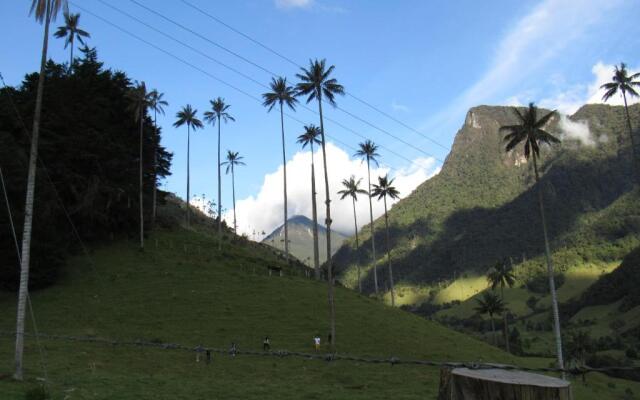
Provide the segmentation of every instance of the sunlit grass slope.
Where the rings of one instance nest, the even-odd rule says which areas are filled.
[[[215,237],[190,231],[158,232],[149,238],[145,253],[138,252],[135,243],[121,242],[95,249],[90,257],[78,256],[72,260],[62,280],[54,287],[32,294],[39,331],[51,334],[82,335],[131,340],[141,339],[184,344],[226,347],[233,341],[242,349],[260,349],[263,336],[270,335],[274,349],[310,351],[313,335],[327,336],[326,283],[312,281],[287,269],[284,276],[267,276],[265,269],[267,264],[275,265],[279,262],[270,251],[254,244],[226,241],[222,254],[215,251]],[[396,366],[241,356],[215,356],[212,364],[195,363],[193,354],[174,350],[120,347],[98,344],[43,341],[46,364],[55,399],[389,399],[434,399],[437,393],[439,374],[437,369],[412,366]],[[387,306],[349,290],[337,288],[337,352],[373,356],[471,361],[488,361],[547,366],[551,360],[518,359],[488,345],[411,314]],[[3,337],[0,343],[0,399],[23,399],[25,390],[35,385],[43,375],[35,341],[28,338],[26,352],[26,383],[16,383],[9,379],[13,363],[13,340]],[[626,387],[640,394],[640,385],[611,380],[598,375],[590,379],[588,389],[576,384],[577,399],[594,399],[621,395]],[[15,294],[1,293],[0,298],[0,330],[13,331],[15,311]]]

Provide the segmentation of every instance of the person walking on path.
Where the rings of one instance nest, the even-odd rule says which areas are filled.
[[[319,335],[315,335],[314,340],[315,351],[318,352],[320,350],[321,340],[320,336]]]

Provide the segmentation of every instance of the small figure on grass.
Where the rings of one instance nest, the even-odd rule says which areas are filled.
[[[314,340],[315,351],[318,352],[320,351],[321,341],[320,335],[315,335]]]
[[[229,350],[229,354],[233,357],[235,357],[238,350],[238,348],[235,342],[232,342]]]
[[[270,338],[267,336],[266,335],[263,341],[263,351],[270,351]]]
[[[211,363],[212,354],[210,349],[206,349],[206,363],[207,365]]]
[[[195,348],[196,356],[196,362],[199,363],[200,361],[201,354],[204,352],[204,348],[200,345],[199,345]]]

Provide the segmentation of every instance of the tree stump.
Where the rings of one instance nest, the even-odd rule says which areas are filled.
[[[457,368],[453,369],[443,368],[441,372],[438,400],[573,400],[570,383],[564,380],[548,376],[519,371],[511,371],[499,369],[479,369]]]

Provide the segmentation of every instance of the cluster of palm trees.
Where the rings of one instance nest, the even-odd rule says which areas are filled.
[[[384,204],[384,210],[386,237],[386,249],[388,268],[388,273],[391,301],[392,306],[395,306],[395,296],[393,274],[390,250],[391,250],[388,217],[387,198],[394,199],[399,199],[399,192],[393,185],[393,179],[389,179],[388,175],[378,177],[378,184],[369,185],[368,191],[360,188],[361,178],[357,180],[353,175],[348,179],[344,179],[342,182],[344,189],[338,192],[343,200],[349,196],[352,201],[355,231],[355,239],[356,249],[359,249],[359,240],[357,224],[356,202],[359,194],[367,195],[369,199],[371,223],[370,222],[372,248],[375,249],[375,238],[373,230],[374,225],[372,215],[372,207],[371,198],[375,197],[379,200],[382,199]],[[367,160],[371,160],[371,156],[367,157],[364,151],[373,149],[374,155],[376,147],[370,140],[360,144],[360,149],[357,154],[363,154]],[[376,295],[378,292],[376,260],[374,255],[372,262],[373,264],[374,288]],[[356,260],[358,286],[360,293],[362,290],[360,264],[359,260]],[[369,183],[370,181],[370,169],[369,171]]]
[[[218,249],[221,250],[222,244],[222,203],[221,198],[222,194],[221,175],[221,171],[222,165],[228,165],[227,171],[232,173],[234,212],[234,233],[237,229],[235,214],[235,167],[241,165],[246,165],[241,160],[243,159],[238,152],[228,150],[227,157],[225,162],[221,162],[221,127],[223,122],[235,121],[235,119],[229,112],[230,105],[226,103],[223,98],[218,97],[210,102],[210,109],[203,113],[205,122],[217,127],[217,168],[218,184],[217,188],[218,200],[217,224],[218,228]],[[186,222],[188,227],[190,223],[190,205],[188,199],[190,199],[190,134],[192,130],[202,129],[204,125],[197,115],[198,111],[188,104],[176,113],[176,120],[173,125],[175,127],[187,126],[187,162],[186,209]]]

